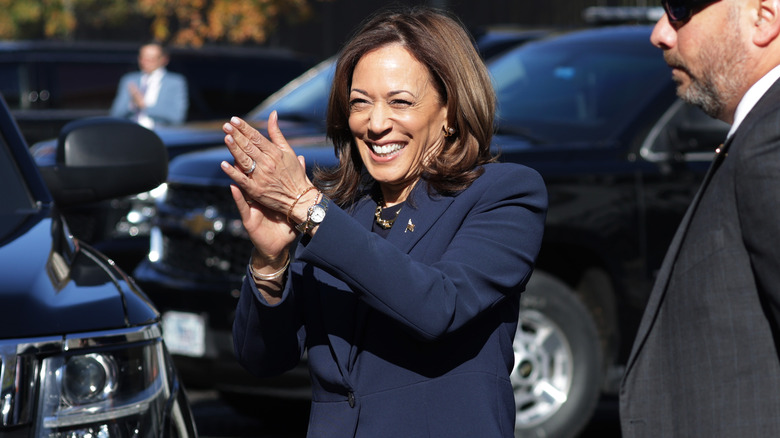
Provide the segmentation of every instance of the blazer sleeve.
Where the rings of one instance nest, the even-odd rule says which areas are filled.
[[[780,246],[777,239],[780,233],[780,168],[780,113],[776,111],[766,116],[766,119],[754,125],[745,139],[738,155],[736,182],[736,192],[737,206],[744,243],[749,254],[757,289],[763,302],[769,311],[767,316],[774,321],[773,327],[780,327]]]
[[[454,202],[437,220],[429,232],[443,236],[435,244],[442,249],[433,260],[418,254],[414,257],[361,226],[343,210],[336,208],[330,210],[314,237],[296,257],[324,270],[345,282],[370,306],[399,321],[422,339],[433,340],[462,327],[486,310],[496,305],[508,296],[519,294],[530,276],[541,245],[547,204],[546,191],[541,177],[533,169],[513,164],[494,165],[458,198],[464,197],[469,202]],[[422,206],[419,214],[426,214]]]
[[[146,108],[146,115],[153,119],[156,125],[175,125],[183,123],[186,118],[189,105],[188,90],[187,82],[183,75],[167,72],[162,80],[160,92],[156,104]]]
[[[123,118],[129,118],[133,115],[130,104],[130,93],[128,88],[130,83],[133,81],[133,74],[126,74],[121,77],[117,89],[116,95],[112,103],[110,114],[112,117]]]
[[[247,271],[237,306],[233,327],[233,335],[234,351],[239,363],[253,374],[260,377],[272,376],[280,374],[295,367],[303,355],[305,348],[306,331],[299,313],[296,308],[298,304],[293,294],[292,279],[301,277],[288,273],[282,301],[275,305],[269,305],[257,288],[247,267]],[[300,263],[290,265],[290,270],[299,271]]]
[[[307,333],[302,319],[303,295],[311,294],[315,286],[304,282],[311,281],[312,267],[317,267],[340,279],[371,306],[401,322],[422,339],[433,340],[461,327],[508,296],[519,294],[530,276],[541,244],[547,205],[546,191],[541,177],[533,170],[517,165],[501,165],[508,171],[475,189],[477,198],[466,211],[447,210],[433,227],[452,228],[445,234],[454,236],[439,244],[446,249],[432,261],[420,261],[363,227],[345,211],[332,204],[315,237],[305,245],[298,245],[280,303],[272,306],[262,297],[248,273],[244,281],[233,326],[234,348],[238,361],[255,375],[268,376],[279,374],[296,366],[304,352]]]

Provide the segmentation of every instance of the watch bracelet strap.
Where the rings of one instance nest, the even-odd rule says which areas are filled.
[[[311,225],[311,217],[314,207],[319,204],[325,201],[325,196],[319,189],[315,197],[314,201],[307,210],[307,214],[306,219],[302,222],[295,225],[295,229],[304,234],[308,232]]]

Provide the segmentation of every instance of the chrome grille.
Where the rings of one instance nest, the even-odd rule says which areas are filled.
[[[251,250],[248,246],[248,240],[226,236],[218,237],[210,244],[186,235],[163,235],[163,252],[164,256],[162,260],[168,267],[190,273],[196,278],[205,280],[214,279],[231,280],[240,279],[245,273],[246,266],[249,259]]]
[[[37,377],[40,366],[38,355],[45,352],[55,352],[61,349],[62,337],[21,342],[17,340],[9,341],[0,341],[0,359],[2,363],[0,370],[0,428],[13,427],[31,423],[35,409],[35,390],[37,386]]]
[[[189,281],[212,282],[240,282],[244,274],[251,250],[251,245],[239,217],[239,214],[228,188],[219,186],[205,186],[169,183],[167,194],[163,203],[158,206],[158,215],[156,223],[160,236],[160,258],[156,265],[157,269],[165,270],[169,275],[185,275]]]

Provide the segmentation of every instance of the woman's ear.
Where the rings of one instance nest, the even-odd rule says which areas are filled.
[[[753,43],[760,47],[766,47],[780,36],[780,0],[760,0],[757,16],[755,19],[755,30],[753,38]]]

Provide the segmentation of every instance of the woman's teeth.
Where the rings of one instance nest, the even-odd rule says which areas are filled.
[[[389,155],[395,153],[403,148],[403,144],[390,144],[382,146],[374,145],[371,146],[374,153],[381,156],[384,155]]]

